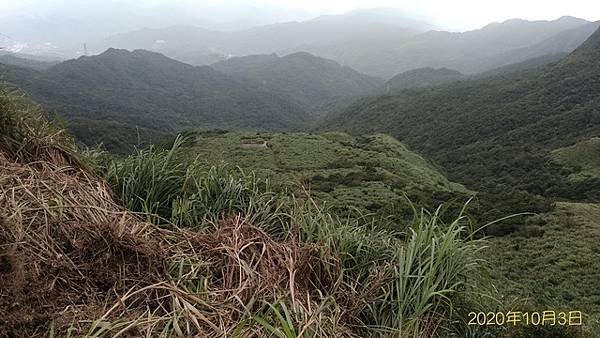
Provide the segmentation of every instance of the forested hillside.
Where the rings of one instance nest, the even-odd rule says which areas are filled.
[[[333,61],[317,57],[304,52],[280,57],[276,55],[258,55],[243,57],[236,57],[210,65],[217,70],[230,75],[248,79],[262,88],[289,98],[300,106],[317,113],[329,104],[343,100],[350,101],[359,97],[375,93],[383,84],[384,80],[362,74],[348,67],[343,67]]]
[[[84,57],[55,65],[46,70],[38,66],[8,62],[0,68],[7,81],[24,90],[53,113],[65,119],[73,133],[80,139],[91,145],[102,142],[111,150],[123,151],[141,141],[156,140],[165,135],[191,127],[260,130],[291,130],[308,127],[316,114],[332,104],[349,103],[356,98],[379,89],[383,80],[364,75],[334,62],[302,53],[281,58],[274,56],[260,56],[236,59],[214,65],[221,72],[207,66],[196,67],[170,59],[160,54],[139,50],[133,52],[111,49],[98,56]]]
[[[445,68],[436,69],[430,68],[420,68],[396,75],[387,82],[385,87],[387,92],[392,92],[410,88],[428,87],[457,81],[465,77],[460,72]]]
[[[68,121],[71,129],[78,138],[90,144],[102,141],[113,149],[135,144],[136,130],[171,133],[186,127],[224,128],[259,128],[269,130],[285,130],[301,127],[308,116],[303,108],[265,90],[218,72],[211,68],[190,66],[154,53],[142,51],[130,52],[112,49],[98,56],[82,58],[65,62],[41,72],[23,68],[9,67],[2,68],[8,81],[24,89],[34,98],[46,107]],[[129,138],[125,145],[120,141],[124,138]]]
[[[569,56],[555,65],[535,70],[473,81],[466,81],[433,88],[404,91],[398,94],[363,100],[345,111],[329,123],[329,128],[348,130],[361,133],[388,132],[434,159],[448,170],[450,178],[481,190],[506,194],[512,191],[526,191],[532,196],[539,195],[566,198],[597,200],[600,183],[597,179],[590,178],[575,184],[567,179],[571,169],[550,161],[548,154],[553,149],[570,145],[597,135],[600,131],[600,65],[597,61],[600,56],[600,30]],[[522,208],[535,208],[535,204],[525,198]]]

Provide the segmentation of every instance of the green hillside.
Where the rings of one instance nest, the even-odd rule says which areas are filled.
[[[386,92],[394,92],[410,88],[428,87],[457,81],[463,78],[463,75],[459,72],[445,68],[436,69],[432,68],[421,68],[402,73],[395,76],[386,83]]]
[[[587,177],[600,177],[600,138],[596,137],[580,142],[572,146],[561,148],[552,151],[552,158],[566,166],[574,168],[576,173],[572,178],[576,180],[581,180]]]
[[[527,233],[494,239],[490,244],[494,254],[490,256],[495,268],[493,273],[501,292],[508,297],[515,297],[521,300],[527,300],[528,308],[539,309],[543,308],[572,311],[583,311],[586,315],[584,320],[596,333],[600,332],[600,272],[597,264],[600,259],[598,244],[600,240],[600,204],[568,203],[559,203],[555,211],[530,221],[533,225]]]
[[[294,182],[293,190],[302,186],[312,192],[314,196],[326,202],[341,214],[352,214],[355,208],[366,215],[371,213],[385,216],[396,215],[409,218],[412,214],[407,198],[419,206],[425,206],[432,209],[445,200],[458,199],[464,202],[470,194],[463,186],[448,181],[428,160],[412,152],[401,143],[391,137],[381,134],[363,137],[355,137],[342,133],[309,134],[305,133],[261,134],[232,132],[216,133],[198,133],[189,154],[193,157],[197,156],[212,165],[221,162],[230,164],[268,176],[277,182]]]
[[[384,83],[383,79],[364,75],[348,67],[343,67],[334,61],[317,57],[307,53],[296,53],[281,57],[274,55],[258,55],[232,58],[211,65],[212,68],[227,74],[248,79],[262,88],[289,98],[293,102],[309,110],[313,113],[317,113],[332,103],[344,100],[348,101],[369,94],[375,93]]]
[[[517,211],[548,211],[548,207],[533,202],[537,195],[578,200],[600,200],[600,181],[592,177],[575,183],[567,179],[573,170],[551,160],[550,151],[557,148],[568,146],[597,135],[600,131],[600,116],[597,109],[600,102],[600,35],[598,30],[585,44],[559,63],[541,69],[472,81],[466,81],[433,88],[407,90],[398,94],[362,100],[335,117],[327,124],[327,128],[351,131],[357,133],[387,132],[430,157],[446,169],[451,180],[463,183],[476,190],[507,196],[516,196],[525,191],[529,197],[523,196],[501,209],[505,214]],[[499,205],[507,201],[507,197],[498,199]]]

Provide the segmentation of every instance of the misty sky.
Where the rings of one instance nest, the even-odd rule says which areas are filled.
[[[253,23],[252,15],[256,16],[255,20],[257,24],[270,23],[281,21],[302,20],[322,14],[338,14],[357,8],[390,7],[401,8],[409,12],[431,20],[440,27],[453,30],[465,30],[479,28],[490,22],[501,21],[511,18],[521,18],[533,20],[542,19],[555,19],[563,15],[569,15],[583,18],[593,21],[600,20],[600,1],[582,0],[501,0],[486,1],[482,0],[299,0],[87,0],[0,0],[0,18],[4,19],[19,16],[39,16],[65,14],[77,15],[77,11],[91,13],[97,8],[101,10],[113,10],[119,6],[137,10],[171,7],[187,8],[192,13],[201,18],[203,13],[211,13],[206,15],[216,22],[247,21],[249,25]],[[178,17],[173,11],[173,18]]]

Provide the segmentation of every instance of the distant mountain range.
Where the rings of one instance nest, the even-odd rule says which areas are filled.
[[[386,82],[384,93],[388,94],[412,88],[420,88],[437,86],[462,80],[471,80],[482,79],[499,75],[506,76],[515,73],[528,71],[551,64],[557,63],[568,56],[569,52],[556,54],[544,55],[513,64],[503,66],[484,72],[473,75],[465,75],[457,71],[446,68],[421,68],[408,71],[398,74]]]
[[[353,12],[343,15],[322,17],[308,21],[276,24],[235,32],[217,32],[190,26],[180,26],[161,29],[147,29],[117,35],[91,45],[99,50],[110,47],[153,50],[192,64],[205,64],[235,56],[276,53],[282,55],[298,52],[306,52],[336,61],[364,73],[388,79],[399,73],[419,68],[450,68],[465,74],[473,74],[547,55],[571,52],[587,38],[600,24],[572,17],[564,17],[551,21],[509,20],[505,22],[491,24],[479,30],[460,33],[435,31],[433,26],[423,22],[397,16],[385,19],[385,12],[373,10]]]
[[[268,54],[296,49],[284,54],[305,51],[298,46],[310,45],[348,43],[366,47],[373,41],[390,41],[400,38],[404,38],[435,28],[428,23],[409,18],[396,10],[356,10],[343,15],[322,16],[308,21],[282,23],[262,26],[240,31],[228,32],[213,31],[193,26],[174,26],[161,29],[144,29],[116,35],[90,45],[94,49],[103,51],[107,48],[142,49],[160,52],[182,61],[199,65],[207,64],[219,58],[224,59],[231,56],[243,56],[255,54]]]
[[[281,58],[274,56],[262,56],[234,59],[215,65],[220,71],[207,66],[198,67],[179,62],[157,53],[140,50],[129,52],[124,50],[110,49],[101,55],[70,60],[47,68],[12,62],[0,66],[0,71],[9,82],[25,90],[48,110],[66,119],[73,133],[80,139],[91,145],[102,142],[111,150],[125,151],[132,145],[151,136],[173,133],[190,127],[280,131],[307,128],[312,121],[314,112],[328,104],[374,92],[384,81],[364,75],[331,61],[300,53]]]

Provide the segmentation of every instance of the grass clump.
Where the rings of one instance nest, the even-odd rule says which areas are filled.
[[[57,125],[48,121],[42,114],[40,108],[26,99],[23,94],[10,90],[0,84],[0,148],[6,156],[17,161],[25,162],[48,161],[55,163],[75,165],[82,165],[77,157],[75,144],[65,131]]]
[[[277,193],[269,180],[258,178],[253,172],[247,173],[240,168],[222,164],[211,166],[198,159],[190,161],[181,147],[187,140],[178,137],[170,149],[150,148],[137,151],[124,159],[109,162],[106,176],[125,207],[131,211],[143,213],[152,222],[158,224],[172,224],[183,227],[203,228],[240,213],[252,216],[252,224],[263,223],[276,223],[280,214],[278,200],[283,198],[282,194]]]
[[[170,150],[164,150],[151,147],[147,149],[138,150],[133,154],[119,161],[113,161],[107,165],[107,178],[125,207],[131,211],[144,213],[150,217],[154,222],[158,222],[162,219],[167,219],[171,218],[172,203],[181,191],[185,179],[186,167],[179,161],[178,152],[181,140],[177,140]]]

